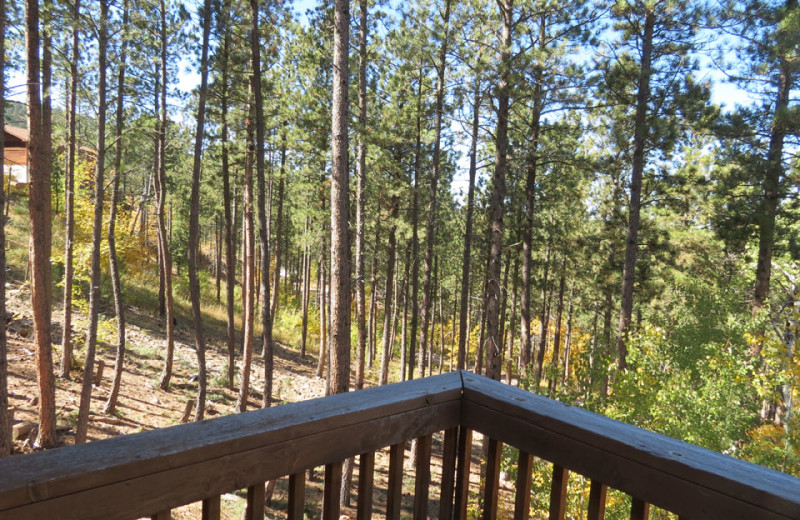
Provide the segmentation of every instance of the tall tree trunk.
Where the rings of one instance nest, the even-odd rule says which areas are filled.
[[[265,128],[261,78],[260,35],[258,16],[258,0],[250,0],[251,16],[251,46],[256,126],[256,149],[257,213],[259,224],[260,267],[260,291],[263,303],[260,308],[260,318],[262,329],[262,349],[265,369],[262,408],[270,407],[272,398],[274,354],[273,350],[270,287],[269,273],[270,263],[269,232],[266,210],[265,153]]]
[[[557,308],[555,330],[553,340],[553,351],[549,379],[549,391],[551,398],[554,394],[558,380],[559,360],[561,341],[561,327],[562,323],[566,273],[566,255],[562,259]]]
[[[231,194],[228,146],[228,124],[227,120],[228,106],[228,88],[227,81],[223,81],[221,85],[221,161],[223,188],[224,220],[224,230],[226,277],[226,341],[228,358],[227,373],[227,386],[231,389],[235,388],[235,355],[236,347],[234,305],[234,295],[236,275],[236,239],[233,232],[235,225],[235,216],[232,211],[231,204]],[[230,41],[230,32],[224,24],[224,19],[229,11],[230,4],[226,1],[218,25],[224,35],[222,45],[220,61],[222,77],[227,77],[229,63]]]
[[[423,301],[421,316],[422,324],[420,342],[420,354],[430,349],[427,342],[434,339],[428,337],[428,328],[433,319],[433,306],[434,294],[432,290],[431,279],[433,264],[438,186],[438,182],[440,174],[441,150],[441,136],[444,102],[446,69],[449,31],[449,20],[451,9],[451,0],[445,0],[445,9],[443,15],[442,24],[444,33],[436,67],[437,71],[437,80],[433,152],[433,162],[431,172],[429,206],[426,229],[425,276],[423,291]],[[420,374],[425,374],[425,356],[421,355],[419,361]]]
[[[538,389],[541,380],[547,343],[549,314],[548,303],[548,283],[551,249],[551,245],[548,241],[543,269],[542,286],[542,304],[540,318],[540,328],[539,341],[536,356],[535,374],[536,380],[536,388]]]
[[[327,298],[326,294],[327,286],[327,272],[325,259],[327,255],[326,241],[323,239],[322,251],[318,265],[318,282],[317,291],[319,302],[320,330],[320,339],[318,361],[315,377],[322,378],[325,365],[325,361],[327,356],[328,344],[327,333],[328,329],[327,304]]]
[[[780,63],[775,106],[763,182],[763,199],[757,220],[759,231],[759,244],[753,307],[753,314],[757,313],[765,303],[769,295],[770,287],[771,267],[773,252],[776,214],[780,199],[780,184],[784,173],[783,162],[784,141],[789,129],[787,122],[791,92],[794,83],[793,72],[797,67],[788,60],[780,57]],[[789,19],[790,13],[797,10],[798,0],[786,0],[786,12],[785,19]],[[756,349],[760,352],[761,346],[760,341]]]
[[[414,183],[412,193],[412,273],[411,277],[412,285],[411,307],[412,311],[410,330],[410,342],[408,356],[408,380],[414,379],[414,373],[417,343],[417,337],[419,322],[419,227],[419,182],[421,151],[422,90],[423,78],[423,71],[420,67],[418,82],[416,114],[416,127],[413,175]]]
[[[567,326],[564,351],[563,374],[563,384],[565,388],[569,386],[570,366],[569,358],[570,358],[572,338],[573,314],[574,292],[574,283],[571,287],[569,294],[569,300],[567,316]]]
[[[124,105],[125,79],[127,60],[127,53],[129,13],[129,0],[124,0],[123,5],[122,32],[122,42],[120,51],[117,80],[117,87],[115,135],[114,178],[111,197],[109,223],[107,236],[109,251],[109,265],[115,311],[117,318],[117,351],[115,363],[114,376],[110,393],[104,408],[104,414],[111,414],[115,413],[123,370],[126,345],[126,326],[119,267],[116,248],[116,229],[117,207],[120,197],[120,180],[122,176],[122,143],[124,120]]]
[[[245,161],[243,215],[243,276],[242,291],[244,300],[243,311],[243,362],[237,406],[240,412],[245,412],[250,392],[250,374],[252,362],[254,326],[255,288],[255,244],[253,206],[253,169],[255,157],[254,142],[254,135],[255,131],[253,117],[254,107],[251,91],[249,107],[250,112],[246,122],[246,137],[247,149]]]
[[[167,106],[166,98],[167,90],[167,54],[168,46],[166,12],[165,0],[160,0],[160,93],[160,107],[157,162],[158,166],[156,187],[158,199],[158,228],[162,271],[164,278],[167,341],[164,367],[160,380],[160,388],[167,391],[171,379],[174,350],[174,313],[172,283],[172,257],[170,251],[165,217],[166,199],[166,152]]]
[[[332,116],[332,155],[333,161],[331,183],[331,353],[332,393],[340,393],[349,391],[350,367],[350,324],[351,278],[350,274],[351,256],[349,245],[349,176],[348,153],[348,96],[349,70],[348,61],[349,39],[349,0],[335,0],[334,23],[333,89]]]
[[[0,326],[0,459],[11,454],[12,448],[8,388],[8,367],[6,326]],[[0,128],[5,128],[5,64],[6,4],[5,0],[0,0]],[[5,232],[5,218],[0,220],[0,316],[6,317],[5,286],[6,275]],[[5,146],[4,140],[5,132],[0,135],[0,215],[5,215],[6,197],[4,182]]]
[[[499,61],[499,79],[497,87],[497,103],[496,154],[491,196],[491,223],[489,277],[487,300],[487,317],[486,376],[498,380],[500,376],[500,349],[502,339],[499,335],[502,251],[504,204],[506,189],[505,180],[507,165],[508,133],[508,124],[510,97],[511,39],[513,8],[513,0],[498,0],[500,12],[503,22]]]
[[[369,308],[367,337],[368,345],[368,366],[371,370],[376,356],[377,316],[377,300],[376,296],[377,290],[377,249],[380,242],[380,223],[376,223],[375,234],[375,241],[374,252],[371,265],[370,282],[370,299]]]
[[[445,327],[445,321],[443,311],[443,286],[444,284],[440,281],[438,285],[439,299],[439,311],[440,333],[440,346],[439,369],[439,374],[442,374],[443,370],[444,361],[445,343],[445,335],[444,331]],[[438,264],[437,266],[437,272],[438,270]]]
[[[51,327],[51,268],[50,263],[52,235],[51,230],[51,191],[50,187],[51,165],[49,161],[52,143],[50,134],[45,135],[42,126],[42,107],[40,93],[39,34],[39,0],[25,0],[26,51],[28,107],[27,115],[30,138],[27,153],[27,162],[29,166],[29,213],[31,232],[30,244],[31,286],[31,296],[34,320],[34,342],[36,346],[37,379],[39,390],[39,432],[35,444],[45,447],[53,446],[56,440],[55,391],[52,356]]]
[[[367,20],[368,10],[368,0],[360,0],[359,63],[358,89],[359,101],[356,189],[355,275],[356,281],[356,305],[358,338],[356,380],[355,384],[356,390],[363,389],[364,380],[366,339],[364,264],[364,214],[366,202],[365,184],[366,180],[366,156],[367,152],[366,133],[367,109],[367,86],[366,82],[368,26]]]
[[[85,443],[87,437],[89,412],[91,399],[99,315],[101,273],[100,260],[103,220],[105,157],[105,134],[107,105],[106,100],[106,90],[108,25],[108,0],[100,0],[100,14],[98,26],[98,94],[97,117],[97,148],[94,195],[94,210],[92,236],[89,312],[81,396],[75,438],[75,444]]]
[[[471,143],[469,159],[469,179],[466,212],[466,221],[464,239],[464,249],[462,262],[458,352],[457,369],[463,371],[466,367],[466,358],[468,346],[467,340],[468,334],[469,296],[472,231],[473,225],[475,181],[477,169],[477,152],[481,98],[481,83],[480,76],[476,74],[473,96],[473,114],[471,132]]]
[[[271,316],[273,320],[276,314],[278,306],[282,254],[281,242],[283,233],[283,217],[284,199],[285,171],[287,144],[286,129],[288,124],[284,121],[281,136],[280,169],[278,185],[278,202],[276,222],[275,243],[275,275],[274,288],[272,298]]]
[[[526,161],[525,213],[522,229],[522,290],[520,306],[521,321],[520,338],[521,349],[520,355],[523,372],[527,372],[530,361],[531,343],[531,281],[534,213],[536,190],[536,182],[538,166],[538,149],[541,125],[541,118],[544,98],[543,71],[541,67],[537,67],[534,74],[533,104],[531,114],[529,145]],[[539,43],[542,48],[545,44],[544,33],[544,18],[542,16]]]
[[[73,257],[74,225],[74,175],[76,159],[76,126],[77,104],[78,62],[80,55],[79,42],[80,0],[74,0],[73,9],[69,96],[67,157],[64,176],[65,220],[64,286],[63,301],[62,352],[60,377],[70,379],[72,356],[72,296],[74,272]]]
[[[401,359],[400,363],[401,369],[401,381],[405,381],[407,377],[407,369],[408,337],[407,333],[408,319],[409,291],[409,271],[411,259],[411,245],[409,241],[406,247],[404,274],[404,279],[402,288],[403,296],[403,313],[401,329]]]
[[[308,310],[310,291],[310,281],[311,259],[310,249],[308,245],[304,243],[304,263],[303,286],[302,313],[302,322],[301,343],[300,354],[303,359],[306,354],[306,349],[308,322]],[[305,229],[304,236],[308,237],[310,219],[306,215],[305,224]],[[278,285],[279,273],[277,269],[275,274],[276,282],[275,286],[277,291]]]
[[[396,240],[397,220],[399,213],[399,200],[395,197],[392,203],[388,244],[388,256],[386,272],[383,337],[382,338],[382,352],[379,382],[380,386],[388,383],[388,373],[392,344],[391,340],[392,334],[392,304],[396,255]]]
[[[649,125],[647,121],[650,92],[651,67],[653,44],[655,17],[652,7],[647,7],[645,14],[641,53],[641,67],[638,83],[637,101],[634,124],[634,137],[628,225],[623,275],[620,319],[617,338],[618,364],[619,371],[627,368],[627,343],[633,307],[636,259],[638,248],[638,235],[640,224],[641,195],[642,179],[646,158],[646,143]]]
[[[513,354],[515,339],[515,328],[514,324],[517,316],[518,286],[519,278],[519,256],[516,256],[514,260],[514,268],[512,278],[512,287],[511,296],[512,300],[511,313],[508,323],[507,343],[508,347],[507,362],[507,367],[510,369],[513,365],[512,361],[514,358]],[[509,369],[507,373],[509,384],[513,375]]]
[[[192,175],[188,251],[188,268],[190,297],[192,308],[192,315],[198,364],[198,392],[194,420],[199,421],[204,418],[207,380],[205,353],[206,348],[201,303],[200,287],[198,275],[198,267],[200,251],[199,236],[200,184],[206,101],[208,86],[208,52],[211,27],[211,0],[205,0],[203,6],[203,32],[201,48],[200,71],[201,79],[198,95],[198,104]]]

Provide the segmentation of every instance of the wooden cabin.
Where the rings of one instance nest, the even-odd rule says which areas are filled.
[[[10,175],[10,181],[19,184],[28,184],[27,148],[29,140],[29,133],[27,129],[6,125],[4,128],[4,164],[6,168],[6,174]]]

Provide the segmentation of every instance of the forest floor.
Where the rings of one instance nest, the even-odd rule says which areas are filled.
[[[126,306],[127,332],[127,351],[116,415],[101,414],[112,384],[116,347],[105,341],[98,341],[97,359],[105,365],[102,380],[93,389],[88,436],[89,441],[177,425],[181,421],[187,401],[194,398],[198,384],[191,378],[196,372],[196,356],[192,333],[179,323],[176,328],[173,373],[169,391],[160,390],[158,382],[162,368],[165,339],[162,322],[149,310]],[[10,406],[14,409],[15,422],[27,421],[36,424],[38,393],[29,288],[27,284],[11,281],[7,288],[7,316]],[[301,359],[298,348],[276,343],[273,401],[280,404],[321,397],[325,391],[325,381],[315,376],[317,362],[316,351]],[[206,417],[210,419],[238,412],[234,408],[238,392],[224,386],[227,356],[224,351],[225,331],[211,327],[207,332],[209,347],[207,354],[209,385]],[[59,447],[74,444],[74,430],[80,396],[83,367],[79,355],[69,380],[56,378],[56,397]],[[377,453],[375,467],[375,518],[384,518],[388,477],[388,448]],[[318,467],[307,487],[306,497],[307,518],[320,518],[323,469]],[[442,434],[434,437],[432,466],[431,513],[435,515],[438,507],[438,484],[441,479]],[[263,382],[263,360],[255,354],[248,409],[260,409]],[[223,496],[223,519],[239,520],[246,502],[245,489]],[[276,482],[268,517],[283,518],[287,506],[288,480],[282,479]],[[414,467],[409,463],[411,454],[407,445],[404,479],[404,517],[413,512]],[[58,366],[61,350],[60,309],[53,314],[54,363]],[[474,450],[472,496],[477,497],[480,478],[478,473],[481,436],[476,433]],[[15,453],[22,454],[34,451],[35,429],[15,442]],[[174,519],[199,518],[200,504],[191,504],[173,511]],[[77,346],[82,346],[86,317],[79,313],[75,317],[75,339]],[[513,508],[512,483],[503,481],[504,499],[501,508]],[[113,337],[114,320],[101,321],[102,336]],[[355,497],[358,469],[356,465],[352,491]],[[355,508],[345,508],[344,513],[355,517]]]

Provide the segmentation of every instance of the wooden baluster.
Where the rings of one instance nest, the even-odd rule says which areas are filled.
[[[171,520],[171,510],[169,509],[167,510],[161,511],[153,515],[151,515],[151,520]]]
[[[262,520],[264,517],[266,496],[264,483],[260,483],[247,488],[247,501],[244,520]]]
[[[439,516],[440,520],[450,520],[453,513],[453,505],[455,474],[457,441],[458,437],[458,428],[453,428],[445,431],[442,461],[442,473],[440,503],[440,512]]]
[[[219,495],[218,495],[202,500],[202,520],[220,520],[221,516],[221,499]]]
[[[375,452],[368,452],[360,455],[359,460],[359,478],[358,482],[357,515],[357,520],[370,520],[372,516],[373,495],[374,483],[374,476]]]
[[[339,499],[342,477],[342,461],[339,461],[325,465],[325,476],[323,498],[323,503],[322,520],[339,520],[340,516],[340,504]]]
[[[413,516],[414,520],[427,520],[428,510],[430,479],[430,464],[432,439],[431,434],[417,439],[416,448],[416,475],[414,505],[414,512]]]
[[[633,497],[631,511],[630,520],[648,520],[649,516],[649,504],[637,498]]]
[[[455,511],[453,516],[454,520],[465,520],[469,494],[470,470],[472,447],[472,430],[460,426],[458,440],[457,469],[455,495]]]
[[[402,498],[403,470],[405,442],[390,447],[388,484],[387,495],[387,507],[386,520],[400,520],[401,504]]]
[[[591,483],[589,499],[587,520],[604,520],[607,491],[607,486],[598,482],[593,480]]]
[[[288,505],[287,520],[303,520],[304,516],[305,484],[305,472],[304,471],[289,476]]]
[[[499,482],[501,456],[502,450],[502,443],[489,437],[488,442],[486,468],[485,488],[483,520],[495,520],[497,513]]]
[[[550,513],[549,520],[564,520],[565,516],[566,500],[568,477],[568,470],[559,466],[553,465],[553,474],[551,488]]]
[[[532,479],[533,456],[520,450],[518,462],[516,488],[514,520],[528,520],[530,515],[530,498]]]

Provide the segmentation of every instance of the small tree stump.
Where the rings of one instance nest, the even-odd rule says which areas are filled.
[[[189,421],[193,408],[195,404],[195,399],[189,399],[186,403],[185,409],[182,417],[180,422],[185,423]]]
[[[99,359],[97,362],[97,370],[93,382],[95,386],[99,386],[102,382],[103,375],[105,364],[103,359]]]

